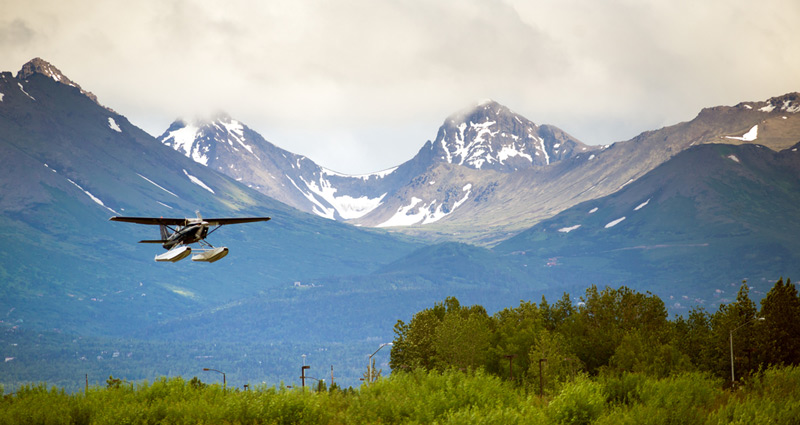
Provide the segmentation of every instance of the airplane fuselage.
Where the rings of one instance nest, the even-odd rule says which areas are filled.
[[[163,244],[163,247],[168,250],[177,245],[185,245],[197,242],[204,239],[208,233],[208,223],[198,223],[196,224],[191,224],[184,227],[171,234]]]

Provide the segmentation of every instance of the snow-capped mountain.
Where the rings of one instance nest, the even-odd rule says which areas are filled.
[[[211,120],[189,122],[182,120],[175,121],[158,140],[198,162],[219,171],[261,192],[304,211],[328,218],[374,227],[391,227],[430,224],[448,216],[475,195],[470,182],[465,180],[470,171],[511,173],[520,170],[541,167],[596,148],[584,145],[557,128],[550,126],[539,126],[494,101],[485,101],[472,108],[455,114],[445,120],[434,142],[427,142],[414,158],[392,169],[365,175],[346,175],[329,170],[306,158],[279,148],[242,123],[223,114]],[[436,167],[446,164],[457,166],[435,171]]]
[[[585,145],[554,126],[536,124],[495,101],[488,100],[449,116],[438,130],[436,140],[427,142],[410,163],[417,164],[417,173],[405,184],[389,195],[381,206],[369,215],[357,220],[358,224],[379,227],[405,227],[404,231],[416,232],[408,226],[420,227],[435,223],[458,226],[476,207],[488,201],[512,175],[527,171],[543,171],[552,165],[583,154],[585,158],[601,148]]]
[[[377,189],[368,190],[363,183],[379,181],[390,172],[359,176],[345,176],[321,167],[306,157],[294,154],[276,146],[242,123],[226,115],[222,114],[210,120],[196,120],[192,122],[177,120],[158,139],[164,144],[171,147],[197,162],[221,172],[250,187],[294,207],[326,218],[342,220],[358,218],[368,213],[381,203],[381,195]],[[350,192],[345,193],[340,187],[350,188],[356,186],[357,196],[351,196]]]
[[[511,172],[536,166],[545,166],[572,156],[577,153],[597,149],[583,144],[556,127],[546,125],[538,126],[526,118],[491,100],[485,100],[475,107],[450,116],[440,128],[436,139],[429,147],[432,151],[432,156],[439,161],[461,165],[476,169],[487,169],[504,172]]]
[[[307,158],[295,155],[276,147],[242,124],[228,117],[202,123],[175,122],[160,140],[200,162],[303,211],[361,226],[389,228],[434,239],[452,239],[483,243],[496,242],[579,203],[614,193],[682,151],[696,144],[711,143],[737,144],[755,143],[779,150],[795,144],[800,133],[800,95],[793,93],[759,102],[744,102],[732,107],[719,106],[705,109],[693,120],[641,134],[633,139],[604,146],[586,146],[556,127],[536,124],[494,101],[485,101],[450,116],[443,122],[434,141],[427,141],[411,160],[384,172],[360,176],[348,176],[325,169]]]

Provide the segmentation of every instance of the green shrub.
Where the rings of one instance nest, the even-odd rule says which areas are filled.
[[[642,398],[640,394],[642,385],[647,379],[646,375],[624,372],[618,375],[608,375],[598,378],[603,386],[605,396],[607,403],[615,405],[627,405],[640,402]]]
[[[709,411],[713,410],[723,395],[720,382],[703,373],[687,373],[662,379],[652,378],[646,378],[642,375],[633,375],[623,379],[630,381],[637,381],[636,389],[631,400],[639,399],[634,403],[619,403],[614,410],[609,412],[596,423],[601,424],[703,424]]]
[[[772,367],[755,375],[730,397],[726,404],[708,416],[706,424],[759,424],[763,423],[776,424],[797,424],[800,419],[800,367],[792,366],[788,367]]]
[[[356,423],[401,423],[408,422],[429,423],[442,419],[450,412],[469,409],[474,407],[481,408],[488,406],[517,406],[520,402],[520,396],[507,382],[483,372],[461,372],[450,369],[440,373],[433,371],[429,372],[419,369],[406,373],[393,374],[389,379],[379,380],[368,387],[364,386],[350,403],[346,414],[348,421]]]
[[[605,398],[600,384],[592,381],[586,377],[581,377],[572,382],[565,384],[561,391],[552,401],[547,409],[547,414],[554,422],[566,424],[588,424],[600,416],[605,406]]]

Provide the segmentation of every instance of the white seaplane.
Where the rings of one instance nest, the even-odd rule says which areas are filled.
[[[223,225],[268,221],[270,217],[211,218],[203,218],[198,211],[196,218],[133,217],[115,216],[109,219],[115,221],[149,225],[159,225],[161,238],[156,240],[142,240],[138,243],[160,243],[167,252],[155,256],[155,262],[177,262],[192,254],[192,249],[189,245],[197,242],[200,246],[192,257],[192,260],[212,263],[225,257],[228,253],[228,247],[214,247],[204,239]]]

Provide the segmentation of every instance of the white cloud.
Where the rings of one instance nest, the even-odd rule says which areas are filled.
[[[800,16],[800,3],[793,0],[724,0],[604,1],[454,0],[436,1],[351,0],[332,2],[313,0],[278,0],[267,2],[160,1],[122,2],[32,0],[10,6],[0,19],[0,70],[15,72],[35,55],[47,59],[105,103],[157,137],[176,116],[191,117],[224,110],[285,149],[305,155],[329,168],[348,173],[370,172],[409,160],[449,114],[484,98],[493,98],[536,122],[554,124],[586,142],[601,144],[632,138],[639,132],[691,119],[702,107],[758,100],[798,90],[795,71],[800,67],[800,55],[794,54],[793,17]],[[343,140],[349,142],[332,156],[330,146]]]

